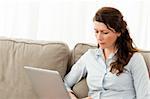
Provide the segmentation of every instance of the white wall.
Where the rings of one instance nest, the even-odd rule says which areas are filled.
[[[147,43],[150,42],[149,36],[150,38],[150,4],[148,0],[0,0],[0,36],[15,37],[20,38],[37,39],[42,40],[57,41],[61,41],[65,42],[72,48],[75,44],[79,42],[92,43],[96,44],[96,41],[94,36],[92,19],[96,11],[101,7],[106,6],[110,6],[118,8],[123,14],[124,15],[124,19],[127,21],[129,29],[131,33],[131,35],[134,41],[137,46],[138,47],[142,49],[150,50],[150,44]]]

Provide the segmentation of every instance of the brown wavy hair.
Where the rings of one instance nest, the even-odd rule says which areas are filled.
[[[115,62],[113,62],[110,64],[111,68],[110,72],[114,73],[114,71],[116,72],[117,70],[117,73],[115,74],[120,75],[125,70],[124,68],[128,63],[133,54],[139,50],[133,47],[133,41],[129,34],[129,32],[127,28],[127,23],[123,20],[123,16],[120,11],[112,7],[104,7],[100,9],[96,12],[96,13],[93,19],[93,21],[96,21],[104,23],[107,27],[107,28],[111,30],[110,28],[112,28],[117,32],[121,33],[121,34],[117,39],[115,43],[115,45],[118,50],[116,54],[115,55],[117,58]]]

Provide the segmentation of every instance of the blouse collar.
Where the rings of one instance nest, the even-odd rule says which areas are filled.
[[[103,57],[104,59],[104,52],[103,54],[104,49],[98,48],[96,50],[96,56]],[[118,50],[114,51],[116,52],[110,54],[108,58],[108,59],[113,58],[115,54],[116,54]]]

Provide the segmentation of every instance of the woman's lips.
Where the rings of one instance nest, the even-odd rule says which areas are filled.
[[[100,43],[101,45],[106,43]]]

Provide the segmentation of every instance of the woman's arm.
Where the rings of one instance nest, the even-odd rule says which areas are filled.
[[[88,56],[88,52],[87,52],[82,56],[81,57],[72,67],[69,73],[65,76],[64,81],[65,86],[68,91],[71,92],[72,92],[71,87],[75,84],[81,80],[81,78],[85,76],[87,71],[86,70],[86,60],[85,60]]]
[[[75,95],[74,93],[69,91],[70,92],[68,92],[71,99],[78,99]]]
[[[135,88],[136,94],[136,99],[146,99],[146,97],[148,94],[148,86],[149,78],[148,71],[145,61],[143,57],[140,53],[136,53],[132,56],[131,60],[132,62],[131,67],[131,71],[133,78],[134,82],[133,83]]]

